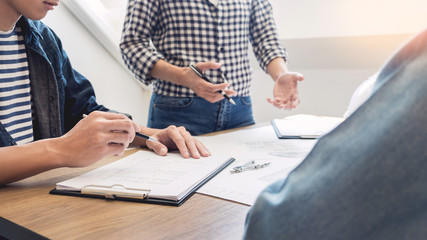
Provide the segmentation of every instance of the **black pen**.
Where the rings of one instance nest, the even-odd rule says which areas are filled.
[[[156,142],[160,142],[157,139],[152,137],[145,134],[139,133],[140,132],[135,132],[135,135],[144,139],[149,140]],[[88,116],[85,114],[82,115],[83,119],[84,118]]]
[[[157,139],[147,135],[137,132],[135,132],[136,136],[143,138],[147,140],[150,140],[155,142],[159,142]]]
[[[189,67],[200,77],[206,81],[210,83],[212,83],[201,71],[192,64],[190,64]],[[218,90],[217,92],[224,96],[226,99],[234,105],[236,105],[233,99],[232,99],[222,90]]]

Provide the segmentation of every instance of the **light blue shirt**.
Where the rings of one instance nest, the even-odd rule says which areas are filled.
[[[245,229],[244,239],[332,240],[336,239],[355,240],[385,239],[389,240],[416,239],[427,239],[427,93],[427,29],[413,39],[392,57],[381,71],[375,83],[372,96],[347,119],[333,131],[320,139],[306,159],[285,179],[275,182],[262,192],[248,214]]]

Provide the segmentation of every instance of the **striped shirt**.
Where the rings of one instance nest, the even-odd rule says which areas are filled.
[[[12,137],[18,145],[27,143],[33,141],[32,111],[31,104],[30,84],[29,73],[26,51],[23,36],[20,28],[16,28],[7,32],[0,32],[0,121],[7,131]]]
[[[147,85],[154,81],[154,92],[163,95],[173,97],[194,97],[195,93],[191,89],[159,79],[154,79],[149,76],[151,69],[158,60],[162,59],[171,64],[182,67],[187,67],[192,63],[212,61],[221,63],[221,69],[205,71],[206,76],[215,83],[221,83],[225,81],[221,76],[222,72],[230,85],[229,89],[235,90],[238,96],[249,96],[252,76],[252,71],[249,61],[249,48],[251,43],[254,53],[261,67],[265,70],[269,62],[275,58],[280,57],[286,58],[286,52],[279,42],[277,31],[272,12],[272,7],[268,0],[190,0],[179,1],[173,0],[158,1],[148,0],[130,0],[127,13],[120,47],[125,63],[138,79]]]

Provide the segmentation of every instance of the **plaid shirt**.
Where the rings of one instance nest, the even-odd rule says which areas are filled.
[[[149,76],[151,69],[158,60],[162,59],[176,66],[185,67],[192,63],[211,61],[222,63],[220,70],[209,70],[204,73],[215,83],[222,83],[221,72],[230,84],[230,89],[236,90],[238,96],[248,96],[252,74],[252,70],[249,63],[249,41],[261,67],[265,70],[268,63],[275,58],[280,57],[286,58],[286,50],[280,46],[270,3],[266,0],[219,0],[217,6],[208,0],[165,0],[161,1],[145,0],[129,0],[128,11],[125,20],[124,28],[120,46],[125,63],[138,79],[147,85],[154,81],[154,91],[159,94],[174,97],[190,97],[197,96],[191,89]]]

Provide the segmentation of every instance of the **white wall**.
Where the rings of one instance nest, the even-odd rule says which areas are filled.
[[[279,26],[279,35],[283,38],[292,39],[346,36],[358,36],[411,33],[418,32],[427,26],[426,18],[427,1],[423,0],[359,0],[355,1],[351,0],[275,0],[270,0],[274,8],[274,12],[275,18]]]
[[[64,48],[69,56],[73,67],[89,79],[94,86],[98,102],[112,109],[128,113],[132,115],[135,121],[142,124],[146,124],[148,106],[149,92],[143,90],[140,86],[123,66],[117,62],[116,58],[111,55],[87,29],[74,16],[62,3],[55,10],[49,13],[43,21],[53,29],[62,40]]]
[[[275,109],[266,102],[265,98],[272,96],[273,80],[259,68],[255,61],[253,61],[254,73],[254,79],[251,91],[254,99],[255,121],[266,121],[273,118],[279,118],[290,115],[300,113],[342,117],[348,105],[352,94],[359,84],[377,71],[393,52],[413,34],[396,34],[392,35],[364,36],[297,39],[284,39],[283,44],[289,52],[289,61],[288,65],[290,70],[300,72],[305,76],[305,80],[299,83],[299,93],[301,102],[296,110],[286,111]]]
[[[420,31],[427,27],[426,17],[427,1],[423,0],[361,0],[357,1],[345,0],[324,0],[320,1],[312,0],[270,0],[273,8],[279,35],[289,54],[289,70],[300,72],[305,76],[305,80],[299,84],[299,90],[301,103],[297,109],[292,111],[282,111],[271,108],[264,98],[272,96],[272,80],[258,66],[256,62],[252,56],[255,78],[252,89],[252,95],[254,99],[254,112],[256,121],[266,121],[270,119],[298,113],[307,113],[320,115],[341,116],[345,111],[353,92],[359,84],[377,71],[393,52],[415,33]]]
[[[425,11],[427,2],[423,0],[370,0],[350,1],[324,0],[320,1],[310,0],[269,0],[273,5],[279,35],[289,53],[289,70],[301,72],[306,78],[299,86],[301,103],[297,110],[289,111],[278,110],[270,106],[264,98],[272,96],[273,82],[259,67],[253,56],[251,56],[255,79],[251,90],[254,104],[254,115],[257,122],[269,121],[270,119],[298,113],[307,113],[321,115],[342,116],[355,89],[361,82],[377,71],[392,52],[412,35],[425,27]],[[112,49],[113,44],[97,41],[102,38],[102,34],[88,32],[87,28],[91,28],[90,24],[83,25],[65,6],[60,5],[56,10],[48,14],[44,21],[56,31],[61,38],[75,68],[91,80],[96,90],[98,101],[109,107],[132,114],[139,123],[146,124],[150,91],[144,90],[123,66],[116,54],[118,49]],[[100,0],[108,8],[118,5],[122,6],[125,0]],[[111,23],[112,16],[106,18],[114,31],[120,31],[120,23]],[[85,4],[84,0],[64,0],[68,5],[74,1]]]

